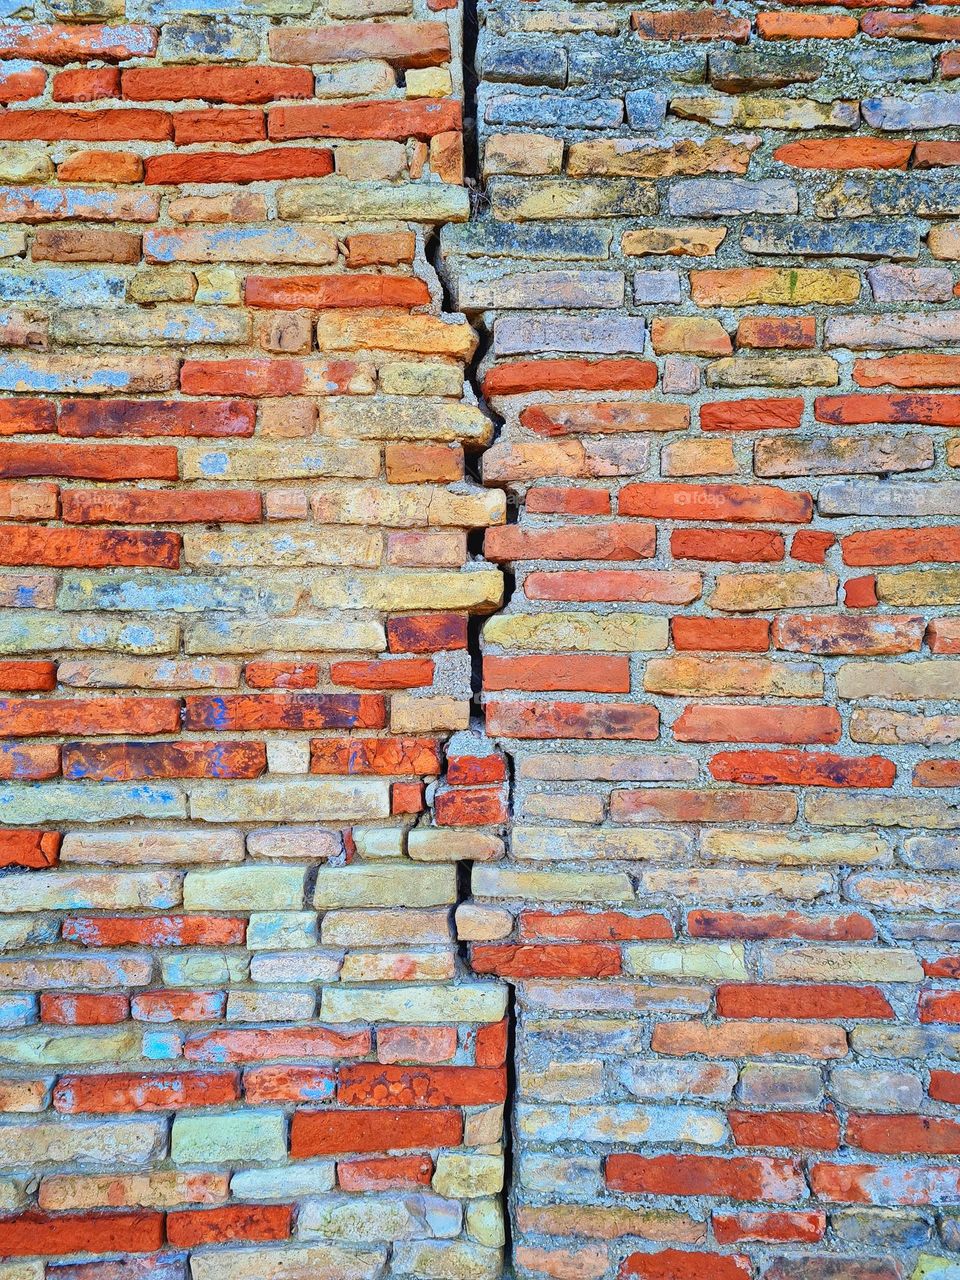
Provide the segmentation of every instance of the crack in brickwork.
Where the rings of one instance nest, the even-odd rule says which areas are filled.
[[[517,1275],[691,1280],[709,1270],[731,1280],[901,1280],[957,1270],[956,1193],[960,1147],[952,1058],[956,924],[950,912],[957,862],[957,494],[957,313],[956,56],[947,44],[960,30],[949,14],[755,5],[588,9],[493,0],[481,6],[477,119],[484,189],[469,226],[440,233],[452,301],[490,333],[482,390],[503,424],[483,459],[484,483],[508,492],[516,520],[485,533],[485,554],[516,576],[507,606],[482,625],[485,729],[513,763],[507,859],[473,868],[472,966],[515,984],[517,1021],[512,1263]]]

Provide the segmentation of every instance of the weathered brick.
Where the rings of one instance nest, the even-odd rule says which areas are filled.
[[[6,1257],[33,1256],[58,1256],[80,1252],[107,1252],[122,1250],[133,1254],[153,1252],[161,1247],[164,1237],[164,1217],[162,1213],[149,1211],[78,1214],[65,1218],[60,1215],[32,1211],[2,1220],[0,1224],[0,1247]],[[69,1224],[69,1230],[64,1230],[65,1222]]]

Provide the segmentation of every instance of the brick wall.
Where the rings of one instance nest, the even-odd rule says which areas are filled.
[[[509,857],[473,870],[472,967],[517,985],[512,1256],[520,1277],[643,1277],[647,1280],[891,1280],[960,1274],[960,1076],[957,1072],[960,692],[958,372],[955,262],[960,258],[956,74],[960,21],[947,10],[773,5],[602,7],[490,0],[479,45],[478,119],[488,208],[470,225],[443,229],[444,266],[456,301],[488,334],[482,385],[503,427],[482,461],[486,484],[507,490],[512,522],[486,532],[485,553],[516,577],[507,607],[483,626],[485,724],[514,764]]]
[[[505,986],[466,974],[450,927],[460,861],[500,855],[494,835],[456,831],[463,785],[476,765],[470,736],[454,740],[434,826],[424,789],[446,771],[445,740],[470,724],[467,616],[499,605],[502,574],[467,549],[469,533],[504,520],[504,496],[465,477],[466,460],[493,432],[462,376],[477,339],[463,317],[448,314],[426,247],[437,225],[468,216],[462,168],[460,12],[454,3],[331,1],[318,17],[311,0],[234,6],[81,4],[0,30],[0,212],[2,365],[0,703],[0,989],[0,1259],[2,1280],[364,1280],[382,1275],[500,1275]]]
[[[0,25],[0,604],[0,1280],[614,1280],[949,1280],[960,1271],[959,977],[960,505],[955,287],[960,240],[957,19],[931,7],[590,7],[563,0],[484,0],[466,23],[454,0],[249,0],[221,14],[199,0],[57,0]]]

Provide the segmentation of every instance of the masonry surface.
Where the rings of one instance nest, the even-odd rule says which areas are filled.
[[[1,0],[0,41],[0,1280],[955,1280],[960,1274],[960,357],[960,92],[960,16],[929,4],[656,6],[529,0],[346,0],[240,0],[223,13],[204,0]]]

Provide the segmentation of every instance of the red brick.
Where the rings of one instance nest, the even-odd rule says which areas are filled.
[[[628,657],[603,657],[559,655],[542,655],[515,657],[500,657],[485,654],[483,661],[483,686],[487,690],[568,691],[610,693],[625,693],[630,691],[630,665]]]
[[[338,661],[331,664],[330,678],[332,684],[369,689],[404,689],[432,685],[434,674],[434,665],[431,659],[394,659],[382,661]]]
[[[724,983],[717,990],[717,1013],[722,1018],[874,1018],[879,1019],[894,1018],[890,1003],[878,987],[851,987],[822,983],[796,984],[781,986],[768,986],[762,983]]]
[[[435,739],[419,738],[355,738],[351,739],[314,739],[311,743],[311,772],[319,774],[388,776],[408,774],[438,775],[442,772],[438,744]]]
[[[340,23],[325,27],[275,27],[270,30],[269,45],[271,56],[278,61],[303,63],[346,62],[369,58],[383,59],[400,68],[420,68],[450,61],[451,49],[448,28],[444,22],[364,22]]]
[[[95,698],[0,699],[0,737],[14,737],[19,735],[112,734],[130,733],[139,734],[174,732],[179,728],[179,700],[170,698],[130,697],[116,697]]]
[[[478,1028],[475,1037],[475,1061],[478,1068],[502,1067],[506,1061],[510,1036],[510,1021],[506,1017],[495,1023],[487,1024]]]
[[[17,867],[37,869],[48,868],[57,864],[62,835],[58,832],[23,829],[7,829],[0,832],[0,867]]]
[[[107,1209],[88,1214],[51,1214],[35,1211],[0,1218],[0,1256],[8,1257],[58,1256],[82,1253],[149,1253],[161,1248],[164,1237],[164,1214],[150,1211],[118,1212]]]
[[[218,696],[199,695],[186,697],[184,727],[188,730],[211,729],[221,730],[379,728],[384,726],[384,698],[374,695],[322,694],[294,692],[286,693],[231,694]]]
[[[302,391],[307,381],[307,367],[302,360],[291,358],[203,360],[185,360],[181,366],[180,377],[181,390],[188,395],[241,395],[254,397],[295,395]],[[351,383],[357,372],[357,365],[348,360],[328,361],[325,366],[327,394],[351,394]]]
[[[63,182],[139,183],[143,178],[143,161],[138,155],[124,152],[99,151],[76,152],[57,164],[57,178]]]
[[[721,741],[813,744],[820,743],[832,744],[839,741],[841,734],[840,716],[835,708],[824,706],[716,706],[692,704],[685,706],[672,726],[676,741],[702,742]]]
[[[61,406],[58,430],[61,435],[84,437],[145,437],[156,436],[179,437],[244,437],[253,435],[256,421],[256,407],[244,401],[192,401],[152,400],[144,401],[95,399],[91,400],[65,400]]]
[[[873,608],[879,604],[876,588],[876,578],[872,575],[847,579],[843,585],[844,603],[849,608]]]
[[[504,1070],[460,1066],[419,1067],[391,1066],[363,1063],[340,1068],[337,1103],[347,1107],[415,1107],[470,1106],[503,1102],[506,1095],[506,1076]]]
[[[692,788],[668,788],[646,787],[635,790],[618,790],[613,792],[610,803],[610,817],[617,822],[717,822],[788,823],[797,820],[797,803],[795,797],[785,793],[754,794],[730,790],[700,790]]]
[[[91,1113],[104,1114],[120,1112],[161,1111],[222,1105],[239,1099],[239,1077],[237,1072],[225,1071],[204,1073],[184,1071],[160,1071],[84,1075],[80,1074],[63,1074],[54,1089],[53,1103],[56,1110],[63,1113]]]
[[[816,420],[836,425],[851,425],[891,423],[905,423],[923,425],[960,426],[960,395],[909,393],[891,394],[858,394],[818,397],[814,403]]]
[[[790,553],[792,558],[805,563],[821,564],[825,563],[827,553],[837,540],[834,535],[826,532],[813,530],[802,530],[794,534],[791,544]]]
[[[675,617],[671,619],[671,633],[675,649],[683,651],[752,652],[766,652],[769,647],[769,621],[762,619],[742,619],[691,617]]]
[[[64,568],[98,568],[112,566],[138,566],[175,569],[179,566],[181,539],[177,533],[112,529],[108,530],[89,530],[0,526],[0,565],[40,565]]]
[[[60,755],[58,746],[43,744],[13,743],[0,747],[0,779],[15,779],[21,781],[40,781],[56,777],[60,772]]]
[[[941,1069],[930,1069],[929,1094],[932,1099],[953,1104],[960,1104],[960,1073],[953,1072]]]
[[[63,777],[110,782],[140,780],[156,778],[256,778],[266,770],[266,752],[264,744],[250,741],[213,743],[185,742],[94,744],[66,743],[63,750]]]
[[[709,402],[702,405],[700,411],[700,427],[704,431],[776,430],[800,427],[805,403],[801,398],[790,398],[742,399],[730,401]]]
[[[429,291],[424,281],[413,277],[382,275],[359,275],[338,274],[328,275],[271,277],[254,275],[246,277],[244,301],[250,306],[290,309],[413,307],[430,303]]]
[[[836,1150],[840,1144],[840,1125],[835,1114],[828,1112],[800,1112],[754,1113],[735,1111],[727,1114],[737,1146],[784,1147],[799,1150]]]
[[[457,1027],[451,1026],[417,1026],[387,1025],[377,1029],[377,1057],[379,1062],[385,1064],[412,1063],[447,1063],[456,1056],[458,1043]],[[502,1065],[497,1063],[477,1065]]]
[[[249,153],[197,152],[149,156],[145,162],[145,183],[152,184],[226,183],[239,184],[267,180],[326,177],[333,172],[333,153],[328,149],[300,147],[264,149]]]
[[[144,917],[100,916],[76,916],[65,918],[62,928],[64,940],[94,947],[135,946],[161,947],[180,946],[218,946],[243,945],[246,931],[246,919],[197,915]]]
[[[124,108],[99,110],[42,109],[8,111],[0,115],[0,140],[43,140],[57,142],[65,140],[105,141],[143,140],[148,141],[165,141],[172,136],[171,118],[166,112],[146,109]]]
[[[921,11],[915,14],[875,13],[865,13],[861,19],[861,28],[866,34],[876,38],[893,37],[903,39],[934,41],[960,39],[960,20],[952,16]],[[942,67],[942,74],[946,76],[951,73]],[[949,55],[943,54],[943,60]]]
[[[527,406],[519,414],[521,426],[540,435],[559,436],[582,433],[591,434],[613,434],[654,430],[685,430],[690,424],[690,411],[687,405],[649,402],[639,404],[626,401],[611,401],[594,403],[572,402],[549,403]]]
[[[491,735],[524,739],[572,738],[577,739],[656,740],[659,729],[659,714],[655,708],[627,703],[611,703],[555,702],[537,700],[533,701],[491,701],[486,704],[487,730]]]
[[[912,782],[915,787],[953,787],[960,786],[960,760],[954,759],[928,759],[919,762],[914,766],[912,778]]]
[[[336,1079],[336,1071],[330,1068],[309,1066],[264,1066],[248,1069],[244,1074],[244,1097],[247,1102],[253,1104],[278,1101],[307,1103],[321,1101],[333,1096]]]
[[[377,1109],[368,1111],[340,1110],[295,1112],[291,1121],[290,1154],[294,1160],[327,1155],[358,1153],[376,1153],[393,1150],[430,1149],[459,1146],[462,1136],[462,1115],[455,1109],[414,1111]]]
[[[308,98],[313,96],[314,80],[310,70],[296,67],[268,66],[177,65],[173,66],[139,67],[122,70],[123,97],[140,101],[176,101],[196,99],[238,104],[263,103],[282,98]]]
[[[417,1155],[406,1157],[386,1157],[349,1161],[338,1161],[337,1166],[337,1179],[342,1190],[354,1192],[397,1190],[414,1190],[419,1187],[430,1185],[433,1172],[433,1162],[429,1156]]]
[[[652,482],[626,485],[620,492],[619,509],[621,515],[644,516],[657,519],[803,523],[812,520],[813,505],[811,496],[807,493],[784,490],[770,485],[685,484]]]
[[[588,941],[630,941],[673,938],[674,932],[671,921],[663,913],[633,916],[619,911],[594,912],[572,911],[555,914],[546,911],[524,910],[520,916],[520,935],[522,939],[564,939]]]
[[[960,620],[954,619],[934,619],[929,623],[926,633],[926,641],[932,653],[956,655],[960,652]]]
[[[615,561],[651,558],[656,552],[656,527],[652,524],[615,523],[590,526],[574,525],[550,528],[528,528],[517,525],[498,526],[485,531],[484,552],[486,558],[496,561],[552,560],[592,560]],[[582,514],[596,514],[589,510]]]
[[[667,1249],[656,1252],[636,1252],[627,1256],[618,1271],[618,1280],[629,1280],[632,1276],[644,1280],[702,1280],[706,1274],[713,1280],[748,1280],[752,1274],[750,1260],[744,1255],[707,1253],[700,1251]]]
[[[621,972],[621,958],[619,948],[597,944],[567,945],[497,944],[475,944],[471,951],[471,967],[476,973],[492,974],[511,979],[540,978],[595,978],[615,976]]]
[[[504,790],[500,787],[454,789],[438,792],[434,799],[434,817],[437,826],[456,826],[499,825],[507,822],[509,817]]]
[[[423,784],[417,780],[407,782],[396,782],[391,785],[390,792],[390,814],[418,814],[424,810],[425,804]]]
[[[167,1242],[179,1248],[190,1248],[207,1244],[229,1243],[235,1241],[243,1243],[283,1240],[290,1237],[292,1222],[292,1205],[232,1205],[207,1209],[173,1210],[167,1213]]]
[[[716,780],[751,785],[789,785],[866,788],[892,786],[896,776],[896,764],[880,756],[843,756],[830,753],[741,751],[719,753],[709,761],[710,773]]]
[[[387,620],[387,638],[389,651],[395,653],[427,653],[465,649],[467,645],[467,619],[464,615],[438,613],[394,617]]]
[[[177,479],[177,449],[167,446],[74,445],[59,441],[54,444],[28,444],[12,443],[0,444],[0,477],[53,476],[74,479],[111,480],[134,479]]]
[[[157,30],[142,24],[113,25],[17,22],[0,29],[0,58],[32,58],[38,61],[59,64],[88,60],[123,61],[131,58],[149,56],[157,49]]]
[[[299,689],[316,687],[319,679],[320,668],[317,663],[290,662],[252,661],[245,664],[244,677],[248,686],[252,688],[278,688]]]
[[[939,1023],[956,1024],[960,1023],[960,993],[948,990],[928,990],[920,993],[918,1004],[918,1015],[920,1023]],[[953,971],[954,965],[946,966],[947,972],[931,974],[928,967],[928,976],[936,976],[953,977],[957,976]]]
[[[606,1158],[606,1183],[610,1189],[630,1193],[678,1196],[718,1196],[732,1200],[792,1201],[805,1194],[805,1185],[799,1166],[792,1160],[763,1157],[733,1157],[686,1155],[666,1155],[647,1157],[630,1154],[614,1154]]]
[[[46,72],[41,66],[20,68],[0,68],[0,102],[6,103],[26,101],[43,93],[46,82]]]
[[[268,114],[268,129],[271,139],[288,140],[303,138],[390,139],[404,141],[410,138],[429,139],[440,133],[460,130],[462,126],[461,104],[453,98],[434,101],[385,101],[359,102],[341,105],[312,104],[301,106],[271,108]]]
[[[719,1244],[732,1244],[748,1241],[764,1243],[816,1243],[822,1239],[826,1231],[826,1214],[819,1210],[770,1212],[765,1211],[730,1213],[714,1212],[711,1218],[714,1237]]]
[[[850,1115],[847,1124],[846,1141],[850,1146],[882,1154],[922,1153],[927,1154],[960,1154],[960,1121],[933,1116],[885,1115]]]
[[[756,19],[757,32],[763,39],[782,40],[813,39],[841,39],[856,36],[859,28],[855,17],[845,15],[825,14],[791,13],[775,11],[758,13]]]
[[[634,12],[631,16],[631,26],[639,38],[657,41],[731,41],[744,44],[749,38],[750,26],[749,19],[736,17],[727,11],[710,8],[655,12]]]
[[[57,409],[53,403],[45,400],[11,397],[0,401],[0,436],[19,434],[46,434],[56,430]]]
[[[531,514],[592,515],[608,514],[611,509],[611,497],[608,491],[600,489],[588,489],[580,487],[562,488],[542,485],[529,488],[526,500],[526,511]]]
[[[649,390],[657,385],[657,365],[651,361],[632,359],[590,361],[570,358],[519,361],[496,366],[484,375],[483,392],[488,397],[519,394],[534,391],[601,390]]]
[[[872,530],[853,533],[843,537],[841,544],[844,563],[853,566],[880,566],[931,563],[960,563],[960,526],[938,526],[929,528]]]
[[[241,143],[266,140],[266,126],[264,114],[260,109],[210,108],[210,109],[178,112],[174,118],[174,134],[176,146],[210,142]]]
[[[914,142],[870,137],[822,138],[785,143],[774,149],[773,158],[783,164],[805,169],[834,170],[866,169],[875,170],[905,169],[913,149]]]
[[[736,335],[737,347],[752,349],[808,349],[816,346],[816,323],[814,317],[774,316],[747,316],[739,320]]]
[[[920,650],[923,633],[923,618],[916,616],[879,615],[875,616],[811,615],[783,615],[774,621],[774,643],[777,648],[816,654],[896,654]]]
[[[40,1015],[43,1022],[64,1025],[108,1025],[125,1021],[129,1013],[129,1001],[127,995],[82,993],[73,994],[45,993],[40,996]]]
[[[97,67],[72,69],[57,72],[53,78],[53,100],[59,102],[88,102],[106,98],[115,98],[120,96],[120,70],[114,67]]]
[[[52,690],[56,685],[56,665],[52,662],[40,660],[11,660],[0,660],[0,690],[18,692],[44,692]]]
[[[173,1022],[188,1022],[195,1023],[219,1020],[224,1016],[226,1005],[226,996],[225,992],[185,991],[170,991],[163,990],[144,992],[134,996],[131,1003],[132,1016],[137,1021],[164,1023]]]
[[[189,490],[177,491],[160,489],[114,490],[92,490],[70,489],[62,493],[62,513],[64,521],[71,523],[108,523],[119,522],[151,524],[156,523],[257,523],[261,516],[261,495],[255,491],[231,490]]]
[[[731,531],[711,529],[676,529],[670,535],[670,546],[672,557],[710,561],[745,562],[774,562],[783,560],[785,552],[784,538],[781,534],[768,531]]]
[[[506,776],[506,765],[503,756],[498,753],[482,756],[452,755],[448,753],[445,780],[450,786],[471,786],[505,781]]]

